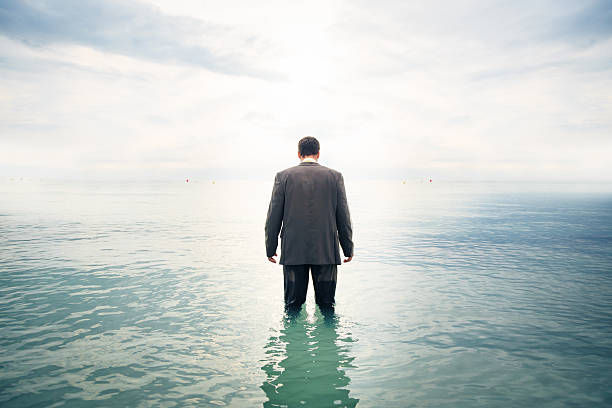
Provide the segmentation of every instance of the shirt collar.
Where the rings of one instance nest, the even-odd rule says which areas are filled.
[[[316,160],[312,158],[306,158],[301,161],[303,162],[315,162],[316,164]]]

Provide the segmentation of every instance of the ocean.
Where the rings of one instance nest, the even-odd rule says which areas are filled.
[[[282,266],[266,261],[264,242],[264,224],[273,181],[181,180],[174,182],[102,182],[5,179],[0,182],[0,406],[5,407],[185,406],[280,407],[600,407],[612,405],[612,184],[443,182],[424,180],[345,180],[354,232],[355,258],[339,267],[335,315],[322,315],[315,305],[311,286],[303,311],[297,316],[284,315]]]

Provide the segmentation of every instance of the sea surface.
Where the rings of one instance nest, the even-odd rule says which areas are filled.
[[[355,259],[339,267],[335,315],[324,315],[315,307],[311,286],[305,307],[297,317],[283,314],[282,266],[266,261],[264,245],[264,222],[273,183],[260,181],[92,182],[5,179],[0,182],[0,407],[171,407],[176,406],[293,407],[612,407],[612,185],[576,184],[423,182],[419,180],[345,181],[354,229]]]

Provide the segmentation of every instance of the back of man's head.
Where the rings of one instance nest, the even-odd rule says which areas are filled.
[[[303,157],[308,156],[315,155],[319,153],[320,146],[319,141],[315,138],[311,136],[307,136],[303,138],[298,142],[298,150],[299,154]]]

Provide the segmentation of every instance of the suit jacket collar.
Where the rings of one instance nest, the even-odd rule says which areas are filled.
[[[319,163],[315,162],[301,162],[297,165],[304,166],[317,165],[321,165]]]

